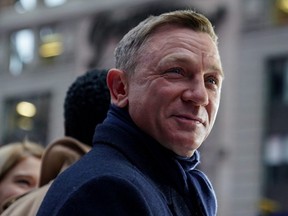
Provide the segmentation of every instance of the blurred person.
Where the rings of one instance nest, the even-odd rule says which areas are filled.
[[[35,216],[43,198],[53,180],[57,175],[79,159],[91,149],[93,136],[95,127],[105,119],[110,103],[110,96],[106,81],[107,70],[93,69],[76,78],[76,79],[67,90],[64,102],[64,119],[65,137],[59,139],[47,146],[44,153],[41,166],[41,172],[39,184],[39,188],[19,199],[12,204],[3,212],[1,216],[21,215],[30,216]]]
[[[110,105],[110,97],[109,90],[106,83],[106,78],[108,70],[104,69],[92,69],[87,72],[83,75],[79,76],[72,84],[67,91],[64,103],[64,132],[66,136],[72,137],[92,147],[92,143],[95,127],[105,119]]]
[[[217,43],[217,37],[209,20],[204,16],[191,10],[180,10],[149,17],[127,33],[119,43],[115,50],[116,68],[110,69],[107,76],[107,82],[110,92],[112,104],[103,123],[97,126],[93,140],[92,150],[85,154],[82,158],[59,175],[52,184],[43,201],[36,216],[84,215],[88,216],[97,215],[104,216],[109,215],[142,216],[194,215],[215,216],[217,211],[217,200],[212,186],[206,175],[195,167],[201,162],[198,149],[209,134],[214,124],[219,106],[223,74]]]
[[[41,173],[39,183],[39,187],[21,196],[14,197],[7,202],[5,204],[2,209],[3,211],[1,216],[23,215],[28,216],[35,216],[38,209],[42,201],[54,178],[56,178],[58,174],[67,168],[73,163],[81,158],[85,154],[90,150],[90,146],[70,137],[63,137],[50,144],[45,150],[42,161],[41,168]]]
[[[21,142],[10,143],[0,147],[0,212],[1,213],[4,206],[9,200],[15,197],[20,196],[37,187],[39,182],[40,172],[41,159],[44,149],[44,147],[39,144],[25,140]]]
[[[55,178],[58,174],[80,158],[91,149],[94,132],[97,125],[105,120],[110,104],[110,96],[108,87],[106,83],[106,78],[108,70],[104,69],[92,69],[85,73],[85,74],[78,77],[76,79],[67,90],[64,102],[64,132],[66,137],[57,140],[48,147],[43,157],[40,181],[40,187],[46,184],[51,180]]]

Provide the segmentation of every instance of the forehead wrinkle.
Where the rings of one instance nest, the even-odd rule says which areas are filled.
[[[197,32],[193,32],[197,35],[191,35],[186,32],[182,33],[181,32],[176,35],[170,34],[172,35],[167,34],[163,36],[165,36],[165,43],[158,42],[159,38],[162,39],[163,32],[158,30],[151,34],[149,38],[146,39],[145,43],[143,43],[142,48],[151,53],[155,52],[156,51],[160,51],[166,48],[171,48],[169,47],[175,48],[175,37],[177,40],[177,46],[188,50],[197,54],[201,54],[202,51],[208,49],[208,47],[205,43],[203,39],[198,37],[197,34],[205,34],[206,33]]]
[[[184,63],[188,64],[186,63],[191,63],[191,57],[189,57],[185,54],[182,54],[178,55],[180,54],[174,55],[176,54],[171,54],[164,57],[164,58],[160,60],[159,65],[161,66],[162,64],[166,64],[170,62]]]

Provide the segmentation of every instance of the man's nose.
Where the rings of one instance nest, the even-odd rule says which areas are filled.
[[[194,102],[192,103],[198,106],[205,106],[208,104],[209,98],[208,100],[208,95],[207,88],[206,88],[204,80],[202,78],[200,79],[195,80],[192,82],[187,83],[187,87],[184,90],[182,94],[182,100],[186,102]]]

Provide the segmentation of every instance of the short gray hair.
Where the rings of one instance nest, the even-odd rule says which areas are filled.
[[[201,32],[209,34],[213,41],[217,44],[218,38],[210,21],[203,15],[192,10],[177,10],[172,12],[164,13],[158,16],[150,16],[128,32],[122,39],[119,43],[115,50],[116,68],[120,69],[124,71],[129,75],[133,74],[139,58],[140,51],[143,46],[145,42],[154,31],[160,27],[166,25],[173,25],[186,27],[191,29],[197,32]]]

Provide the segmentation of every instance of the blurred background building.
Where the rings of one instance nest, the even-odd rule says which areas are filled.
[[[44,145],[63,135],[63,103],[67,88],[77,77],[92,67],[105,68],[113,67],[113,49],[121,37],[132,27],[149,14],[156,14],[178,8],[193,8],[207,15],[212,21],[219,36],[219,45],[225,76],[222,99],[218,117],[212,134],[201,148],[202,156],[202,167],[211,179],[218,194],[220,216],[288,215],[288,42],[288,0],[181,0],[175,1],[137,0],[0,0],[0,143],[3,144],[27,137]]]

